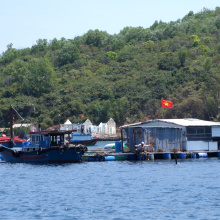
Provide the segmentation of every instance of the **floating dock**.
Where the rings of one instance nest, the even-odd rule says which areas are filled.
[[[204,158],[215,157],[220,158],[220,151],[210,151],[190,152],[142,152],[138,153],[128,152],[119,152],[115,153],[113,149],[93,148],[95,149],[90,149],[82,155],[82,160],[85,161],[91,162],[100,161],[114,161],[135,160],[152,160],[163,159],[167,160],[172,159],[176,160],[176,161],[180,159],[197,158]]]

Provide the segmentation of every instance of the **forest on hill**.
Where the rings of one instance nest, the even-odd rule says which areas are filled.
[[[6,51],[1,54],[0,59],[0,127],[9,127],[9,105],[18,105],[16,108],[21,116],[36,124],[40,123],[43,129],[58,123],[59,113],[63,124],[67,118],[75,123],[82,122],[81,114],[90,119],[93,124],[98,124],[102,122],[106,122],[112,117],[118,125],[158,118],[186,118],[190,117],[207,120],[220,121],[220,6],[214,10],[204,9],[198,13],[190,12],[181,19],[167,23],[160,21],[155,21],[149,28],[135,27],[126,27],[117,34],[113,35],[97,30],[90,30],[82,36],[75,37],[74,39],[56,38],[52,40],[40,39],[31,48],[17,49],[13,48],[13,44],[9,44]],[[162,109],[160,103],[161,99],[173,101],[173,108],[167,109]],[[23,108],[23,104],[32,104],[36,107],[31,113],[29,108]],[[21,120],[15,114],[15,123]]]

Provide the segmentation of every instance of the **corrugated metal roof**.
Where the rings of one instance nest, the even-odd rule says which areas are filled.
[[[163,121],[169,123],[171,123],[183,126],[220,126],[220,123],[218,122],[207,121],[193,118],[187,118],[183,119],[158,119],[159,121]]]
[[[220,126],[220,122],[216,122],[208,121],[192,118],[185,118],[183,119],[160,119],[154,120],[143,122],[137,123],[121,126],[122,128],[129,127],[140,127],[144,125],[146,125],[152,122],[162,122],[169,123],[181,126],[214,126]]]

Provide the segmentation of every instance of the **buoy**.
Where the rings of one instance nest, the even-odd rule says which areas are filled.
[[[197,158],[197,157],[196,153],[192,153],[192,158]]]
[[[178,153],[178,158],[182,159],[186,159],[186,153]]]
[[[104,159],[105,157],[105,161],[114,161],[115,160],[115,156],[105,156]]]
[[[206,153],[197,153],[197,157],[200,158],[208,157],[208,154]]]

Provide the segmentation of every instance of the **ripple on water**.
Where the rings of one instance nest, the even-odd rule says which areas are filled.
[[[0,173],[1,177],[0,186],[0,194],[1,204],[0,215],[2,219],[94,219],[183,219],[218,219],[220,202],[219,196],[220,192],[220,188],[218,184],[220,180],[219,174],[220,162],[217,158],[207,159],[197,159],[179,160],[177,165],[173,160],[167,161],[162,160],[154,161],[133,161],[86,162],[74,164],[50,165],[14,164],[0,163]]]

